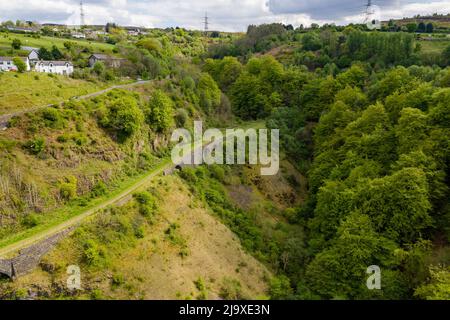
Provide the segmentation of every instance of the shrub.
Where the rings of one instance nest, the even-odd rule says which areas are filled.
[[[77,180],[74,176],[69,176],[62,182],[60,182],[59,189],[61,198],[65,200],[70,200],[75,198],[77,194]]]
[[[144,121],[144,116],[142,110],[140,109],[137,97],[127,92],[119,90],[114,90],[107,95],[104,99],[107,106],[97,110],[100,124],[104,127],[112,129],[118,134],[120,138],[126,138],[137,132],[141,127]]]
[[[93,67],[92,71],[96,74],[99,75],[99,76],[104,74],[105,70],[105,66],[103,62],[96,62]]]
[[[94,197],[97,197],[106,194],[107,190],[107,188],[106,184],[102,181],[98,181],[94,186],[91,191],[91,195]]]
[[[185,126],[188,119],[189,118],[188,115],[187,111],[184,109],[178,109],[175,116],[175,120],[178,128],[179,126],[180,128]]]
[[[17,57],[13,58],[13,60],[14,65],[17,67],[18,72],[22,73],[26,71],[27,69],[27,67],[25,63],[21,58]]]
[[[136,228],[135,227],[135,232],[134,234],[136,238],[140,239],[144,238],[145,234],[145,230],[144,226],[140,225],[142,226],[140,226]]]
[[[14,50],[20,50],[20,49],[22,45],[21,41],[19,39],[15,38],[15,40],[14,38],[11,45]]]
[[[46,145],[44,138],[40,137],[38,137],[29,141],[25,144],[25,148],[26,148],[33,154],[38,155],[42,153],[45,149],[45,143]]]
[[[290,285],[290,279],[283,275],[280,276],[272,278],[271,282],[270,283],[270,292],[271,298],[276,300],[285,299],[289,299],[289,298],[292,294],[292,289]]]
[[[112,286],[114,287],[118,287],[124,284],[125,284],[124,276],[121,274],[114,274],[112,277]]]
[[[138,192],[133,195],[135,199],[139,205],[139,210],[140,214],[146,217],[150,217],[155,214],[158,208],[156,201],[156,200],[153,195],[145,191],[141,192]]]
[[[63,128],[64,126],[64,122],[59,111],[57,109],[50,107],[48,107],[42,111],[42,117],[44,120],[45,124],[47,127],[56,128]]]
[[[237,280],[228,278],[224,278],[220,291],[219,295],[222,299],[229,300],[239,300],[243,298],[242,295],[242,290],[240,282]]]
[[[84,243],[83,259],[88,265],[93,266],[99,266],[105,256],[105,252],[98,244],[95,240],[89,239]]]
[[[36,226],[39,224],[39,220],[37,215],[35,214],[29,214],[25,216],[22,221],[22,225],[28,228],[31,228]]]
[[[69,135],[65,134],[64,135],[58,136],[57,139],[58,142],[63,143],[67,142],[69,139]]]

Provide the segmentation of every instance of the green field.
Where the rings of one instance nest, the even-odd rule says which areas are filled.
[[[0,115],[7,114],[36,106],[58,103],[75,96],[79,96],[98,91],[108,87],[109,84],[103,83],[102,84],[90,82],[83,80],[77,80],[64,76],[59,76],[55,75],[51,77],[46,74],[30,73],[19,74],[11,72],[0,73]]]
[[[422,50],[422,52],[426,53],[430,53],[441,54],[446,47],[450,46],[450,39],[448,40],[424,41],[424,40],[417,42],[421,44]]]
[[[9,34],[5,33],[0,35],[0,49],[11,49],[11,44],[13,39],[18,39],[22,42],[22,46],[34,47],[39,48],[44,47],[49,48],[54,45],[60,49],[64,48],[64,42],[71,42],[80,46],[84,46],[90,48],[92,51],[97,52],[112,53],[114,46],[110,44],[91,41],[86,40],[68,39],[41,36],[40,38],[34,38],[28,35],[18,34]]]

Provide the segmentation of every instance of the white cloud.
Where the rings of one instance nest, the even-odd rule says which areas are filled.
[[[357,0],[211,0],[84,0],[85,21],[90,24],[104,24],[108,22],[116,22],[122,25],[130,25],[152,27],[180,26],[192,29],[203,29],[202,20],[206,10],[210,18],[210,29],[233,31],[245,31],[248,24],[258,24],[268,22],[280,22],[297,26],[301,24],[308,25],[313,22],[317,23],[334,22],[341,23],[362,22],[363,1]],[[22,0],[18,1],[0,0],[0,20],[16,19],[73,24],[79,24],[79,0]],[[380,5],[383,19],[396,18],[418,14],[427,14],[436,12],[443,13],[450,13],[450,0],[375,0],[374,3]]]

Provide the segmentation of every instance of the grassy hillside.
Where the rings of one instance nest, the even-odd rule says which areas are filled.
[[[37,73],[27,73],[21,74],[10,72],[0,73],[0,115],[22,110],[32,107],[59,103],[75,96],[80,96],[100,90],[112,85],[111,84],[90,82],[83,80],[73,79],[65,76],[41,74]]]
[[[23,46],[39,48],[43,47],[50,48],[54,45],[60,49],[64,48],[64,42],[70,42],[76,45],[86,47],[90,49],[94,52],[112,53],[114,46],[110,44],[104,43],[85,40],[69,39],[41,36],[37,38],[27,35],[20,34],[16,34],[0,33],[0,49],[11,49],[11,44],[14,39],[19,39]]]
[[[187,187],[178,177],[170,176],[156,181],[146,193],[139,193],[140,197],[125,206],[108,210],[90,222],[85,223],[69,238],[63,241],[41,264],[41,268],[13,283],[0,283],[0,298],[13,298],[28,296],[30,292],[34,298],[117,299],[237,299],[263,298],[266,294],[268,281],[271,276],[269,271],[241,248],[240,242],[230,230],[209,214],[208,210],[189,192]],[[66,267],[74,264],[81,267],[82,291],[71,292],[66,289]],[[152,201],[152,213],[142,209]],[[143,201],[144,195],[150,200]]]
[[[431,23],[433,24],[435,28],[449,29],[450,27],[450,15],[446,15],[448,16],[425,16],[416,18],[412,18],[394,19],[394,21],[396,24],[401,26],[406,25],[413,23],[414,23],[418,24],[422,22],[426,24]],[[388,21],[384,21],[383,24],[386,25],[388,24]]]
[[[446,39],[431,41],[427,41],[423,40],[418,42],[421,46],[421,52],[426,53],[438,54],[439,56],[444,50],[444,49],[450,46],[450,38]]]
[[[15,233],[60,219],[71,212],[66,206],[64,211],[53,211],[67,205],[73,209],[85,206],[90,199],[104,195],[108,189],[113,189],[124,179],[135,176],[152,163],[151,145],[142,141],[149,132],[144,131],[125,142],[118,143],[114,133],[99,125],[95,116],[96,103],[109,101],[109,94],[87,101],[73,101],[60,108],[47,108],[35,113],[24,115],[14,119],[12,127],[0,134],[2,160],[0,162],[0,175],[2,183],[0,211],[3,217],[0,237]],[[121,96],[139,100],[142,96],[135,96],[124,91]],[[86,198],[80,202],[76,197],[82,195]],[[145,154],[145,159],[139,158]],[[93,189],[97,191],[90,194]],[[108,188],[103,184],[108,183]]]

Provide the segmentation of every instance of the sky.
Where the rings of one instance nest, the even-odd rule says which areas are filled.
[[[86,24],[106,24],[106,22],[115,22],[121,25],[144,27],[182,27],[190,29],[203,29],[203,18],[207,11],[210,24],[210,30],[231,31],[245,31],[249,24],[256,24],[276,22],[291,24],[296,27],[302,24],[307,26],[313,23],[321,24],[326,23],[347,24],[352,22],[363,23],[365,7],[367,0],[83,0]],[[56,23],[76,25],[80,24],[80,7],[79,0],[0,0],[0,21],[11,20],[30,20],[42,23]],[[450,0],[372,0],[373,4],[379,7],[380,20],[387,20],[393,18],[411,17],[417,14],[450,13]]]

